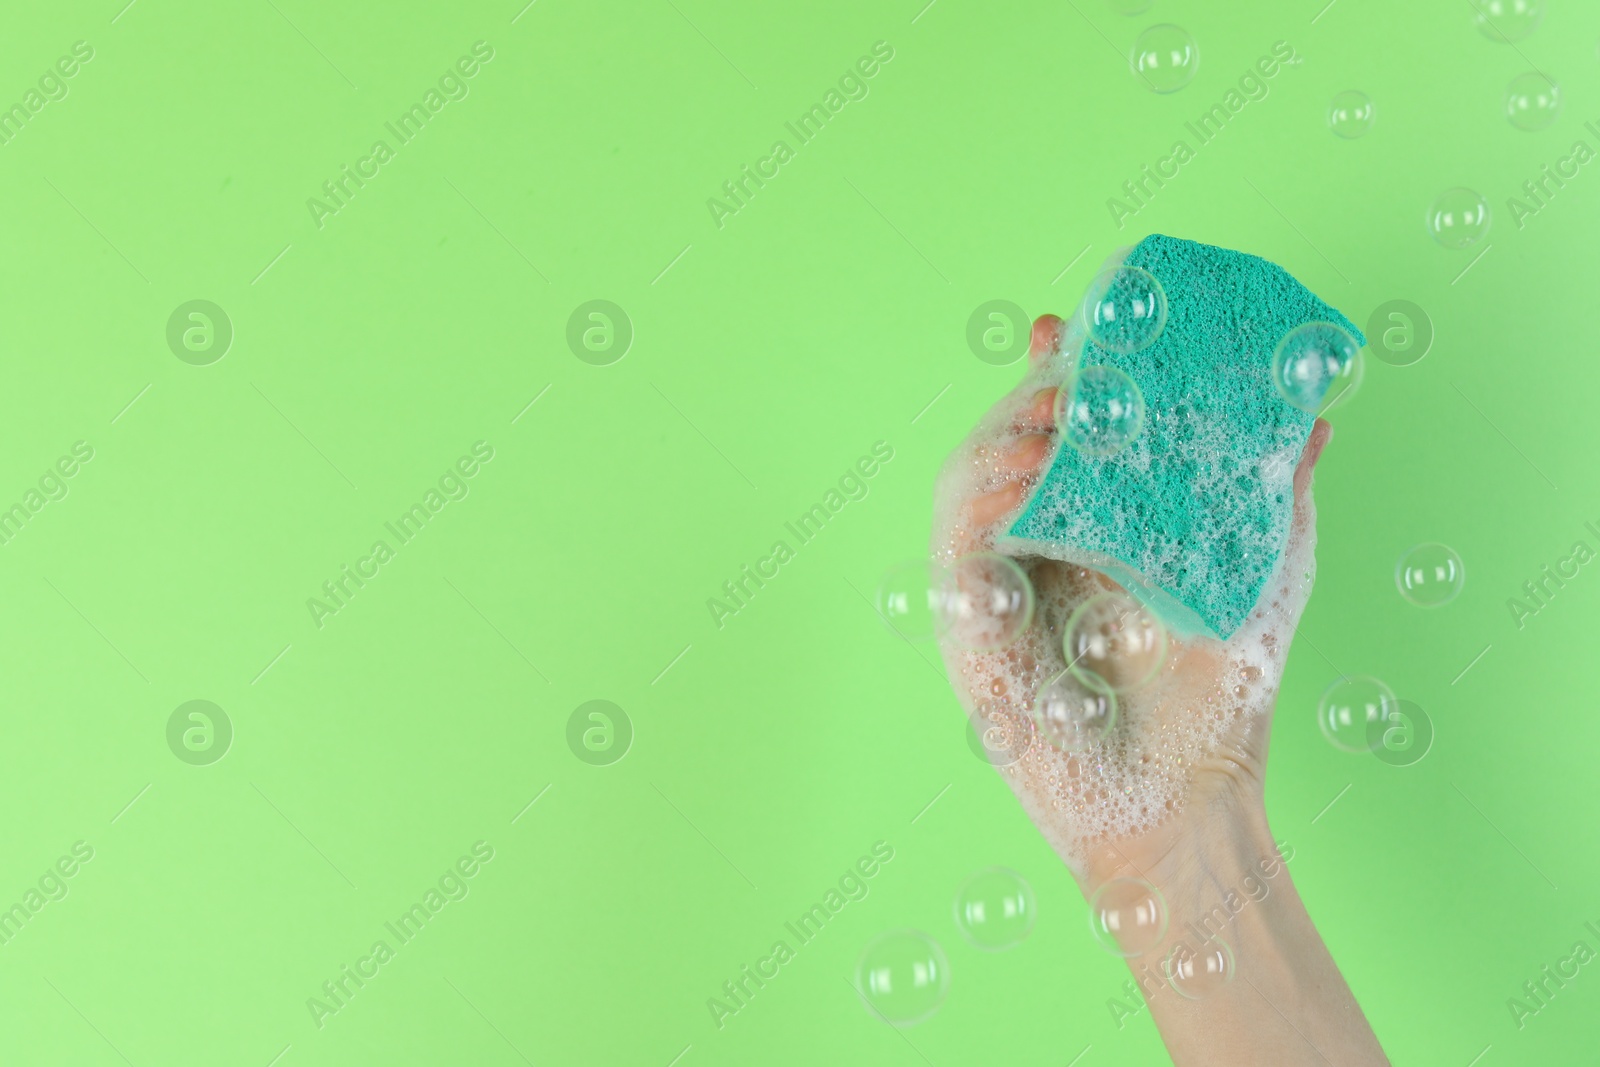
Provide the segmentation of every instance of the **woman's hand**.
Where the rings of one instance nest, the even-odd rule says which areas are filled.
[[[1162,912],[1160,930],[1136,929],[1101,939],[1124,957],[1176,1064],[1384,1064],[1383,1052],[1301,903],[1265,819],[1263,784],[1272,713],[1288,649],[1313,582],[1315,531],[1311,472],[1332,432],[1319,418],[1292,475],[1294,506],[1287,547],[1248,621],[1229,639],[1169,636],[1158,667],[1148,662],[1150,644],[1138,645],[1121,664],[1114,654],[1094,664],[1119,683],[1115,721],[1102,737],[1068,737],[1037,728],[1033,712],[1041,690],[1067,671],[1066,631],[1074,610],[1094,595],[1122,592],[1103,574],[1050,559],[1013,556],[1034,591],[1035,610],[1027,627],[1006,647],[985,652],[962,646],[960,624],[940,642],[951,682],[999,769],[1033,822],[1073,872],[1087,897],[1114,879],[1139,879],[1111,886],[1137,910],[1143,885]],[[938,484],[933,541],[934,559],[956,570],[967,604],[985,604],[979,584],[994,568],[961,566],[964,556],[992,552],[1062,445],[1053,420],[1057,393],[1070,373],[1082,330],[1051,315],[1034,322],[1027,373],[1022,383],[995,406],[945,464]],[[1123,599],[1112,629],[1148,635],[1152,616]],[[1178,960],[1214,960],[1221,954],[1227,967],[1185,983]]]

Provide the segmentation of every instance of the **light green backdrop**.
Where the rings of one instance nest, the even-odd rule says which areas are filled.
[[[0,950],[0,1062],[23,1064],[1034,1064],[1160,1063],[1160,1039],[1142,1014],[1119,1029],[1109,1008],[1127,972],[1090,939],[1081,897],[995,774],[974,757],[932,655],[893,638],[867,603],[885,567],[925,550],[931,481],[940,459],[1021,370],[975,359],[965,324],[985,300],[1067,313],[1105,255],[1151,231],[1223,244],[1278,261],[1359,323],[1391,298],[1422,305],[1438,338],[1415,367],[1372,363],[1317,474],[1320,576],[1284,686],[1267,787],[1273,826],[1319,927],[1397,1064],[1577,1063],[1593,1055],[1600,980],[1586,968],[1519,1031],[1505,1003],[1600,920],[1591,685],[1600,578],[1587,566],[1519,630],[1505,602],[1600,523],[1590,398],[1599,386],[1592,314],[1600,167],[1586,167],[1519,229],[1505,202],[1600,120],[1600,11],[1564,0],[1515,48],[1478,33],[1469,1],[1164,1],[1130,19],[1105,3],[831,2],[778,7],[697,0],[369,5],[108,1],[18,8],[0,36],[0,102],[20,101],[28,118],[0,149],[6,220],[0,291],[0,506],[22,503],[27,522],[0,550],[5,720],[0,904],[27,916]],[[1334,751],[1311,717],[1333,668],[1380,675],[1434,719],[1435,748],[1410,768]],[[932,1020],[898,1034],[869,1015],[847,984],[865,942],[899,926],[925,929],[949,952],[952,991]],[[705,1003],[878,840],[895,858],[744,1010],[718,1030]],[[1280,40],[1299,56],[1120,231],[1105,203]],[[880,440],[894,450],[869,487],[720,628],[705,605]],[[1015,951],[980,954],[953,928],[950,897],[963,877],[993,863],[1022,871],[1039,895],[1038,929]],[[1122,57],[1141,28],[1163,20],[1189,28],[1203,53],[1198,79],[1165,98],[1138,84]],[[1396,595],[1393,565],[1417,541],[1446,541],[1465,559],[1466,592],[1430,613]],[[1486,242],[1460,253],[1431,242],[1421,220],[1435,194],[1459,184],[1484,192],[1496,215]],[[568,717],[594,698],[623,708],[634,733],[625,759],[592,766],[568,748]],[[621,361],[597,367],[568,348],[568,317],[596,298],[623,308],[634,336]],[[223,308],[234,337],[220,361],[192,366],[168,348],[168,317],[194,299]],[[168,745],[168,718],[187,700],[214,701],[232,725],[225,757],[195,766]],[[1565,107],[1552,129],[1525,134],[1503,118],[1504,86],[1532,66],[1560,82]],[[786,130],[879,43],[893,55],[808,144]],[[394,954],[320,1027],[306,1003],[382,938]],[[465,856],[473,874],[406,945],[385,931]],[[785,140],[793,153],[735,215],[718,220],[706,202]],[[407,544],[386,531],[481,442],[478,461]],[[1348,87],[1372,95],[1377,126],[1354,142],[1328,132],[1327,102]],[[319,625],[306,603],[346,565],[377,570]],[[26,93],[82,40],[93,52],[47,103],[27,112]],[[371,175],[319,222],[308,202],[347,165]],[[405,144],[385,127],[420,102],[427,125]],[[60,481],[40,479],[81,440],[93,456]],[[439,81],[482,41],[471,77]]]

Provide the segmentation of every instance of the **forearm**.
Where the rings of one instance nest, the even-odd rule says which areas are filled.
[[[1204,820],[1206,830],[1186,835],[1144,875],[1161,890],[1167,907],[1168,931],[1156,947],[1127,961],[1177,1067],[1204,1065],[1368,1065],[1388,1062],[1354,997],[1307,914],[1258,803]],[[1215,953],[1214,939],[1223,940],[1231,950],[1231,979],[1206,978],[1202,967],[1193,979],[1179,981],[1193,1000],[1166,978],[1173,950],[1185,946],[1199,954]]]

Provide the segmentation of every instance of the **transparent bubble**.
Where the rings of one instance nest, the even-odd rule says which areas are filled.
[[[1302,410],[1320,414],[1353,394],[1362,377],[1362,362],[1358,343],[1348,331],[1333,323],[1314,322],[1303,324],[1293,329],[1279,343],[1273,356],[1273,379],[1281,395],[1292,405]]]
[[[1136,957],[1153,949],[1165,934],[1168,921],[1167,909],[1160,893],[1152,884],[1141,878],[1125,877],[1109,880],[1097,889],[1090,899],[1090,922],[1092,932],[1101,945],[1114,954],[1126,958]]]
[[[1036,919],[1036,898],[1028,882],[1017,872],[1001,867],[992,867],[972,875],[958,890],[954,903],[956,924],[968,941],[975,946],[986,951],[1002,951],[1016,946],[1030,934]]]
[[[1034,741],[1034,727],[1030,716],[996,701],[984,701],[978,705],[976,729],[971,723],[967,725],[968,740],[974,754],[997,768],[1011,767],[1026,754]]]
[[[1130,354],[1152,345],[1161,334],[1167,320],[1168,306],[1164,289],[1158,279],[1140,267],[1122,266],[1101,273],[1091,284],[1082,307],[1083,324],[1090,338],[1101,348],[1117,354]]]
[[[1066,441],[1080,452],[1090,456],[1108,457],[1122,450],[1138,435],[1144,425],[1145,407],[1140,387],[1126,374],[1115,367],[1102,365],[1087,368],[1074,375],[1067,387],[1057,391],[1055,416],[1057,425]]]
[[[1395,577],[1401,595],[1414,604],[1425,607],[1437,607],[1449,603],[1459,594],[1464,584],[1464,566],[1458,554],[1448,546],[1438,543],[1426,543],[1415,546],[1404,553],[1397,563]]]
[[[1487,201],[1475,191],[1464,188],[1454,188],[1440,195],[1429,209],[1427,223],[1429,231],[1440,244],[1447,248],[1460,250],[1469,247],[1484,237],[1491,226],[1491,214]]]
[[[949,989],[949,967],[944,951],[936,941],[918,931],[904,930],[883,934],[866,947],[857,964],[857,989],[872,1013],[895,1026],[911,1025],[929,1018],[942,1004]]]
[[[1349,752],[1370,752],[1381,744],[1382,730],[1370,731],[1371,724],[1387,722],[1398,708],[1396,696],[1384,682],[1369,676],[1351,676],[1334,681],[1320,698],[1318,710],[1319,725],[1326,738],[1336,747]]]
[[[952,575],[944,567],[927,560],[913,560],[890,568],[884,575],[877,593],[877,607],[884,620],[898,633],[910,640],[926,639],[941,631],[945,616],[943,605],[949,594]]]
[[[1136,40],[1131,51],[1130,62],[1136,74],[1144,84],[1155,92],[1164,94],[1180,90],[1191,82],[1197,73],[1199,62],[1199,51],[1194,38],[1185,30],[1172,24],[1158,24],[1143,31]]]
[[[1164,666],[1168,646],[1166,630],[1148,608],[1130,596],[1115,592],[1105,592],[1089,598],[1074,610],[1065,629],[1064,652],[1071,671],[1120,693],[1133,691],[1150,682]]]
[[[1034,589],[1026,574],[1013,559],[991,552],[979,552],[959,558],[949,567],[949,578],[936,609],[939,632],[965,649],[990,650],[1006,647],[1017,640],[1032,621],[1035,605]]]
[[[1117,714],[1116,694],[1094,675],[1079,676],[1069,669],[1061,672],[1040,687],[1034,702],[1034,720],[1041,738],[1062,750],[1076,752],[1088,749],[1105,737],[1114,726]]]
[[[1365,93],[1355,90],[1348,90],[1337,94],[1331,103],[1328,116],[1329,127],[1338,136],[1348,139],[1357,138],[1367,133],[1373,126],[1375,114],[1372,100]]]
[[[1232,950],[1224,940],[1214,936],[1197,947],[1182,943],[1175,947],[1166,959],[1165,968],[1168,980],[1174,990],[1189,999],[1201,999],[1214,993],[1232,980],[1236,967]]]
[[[1541,73],[1531,71],[1515,77],[1508,87],[1505,100],[1506,111],[1511,124],[1521,130],[1533,132],[1545,129],[1553,123],[1560,112],[1562,100],[1560,88],[1556,83]]]
[[[1540,24],[1544,11],[1543,0],[1473,0],[1475,24],[1486,37],[1497,42],[1508,43],[1523,40]]]

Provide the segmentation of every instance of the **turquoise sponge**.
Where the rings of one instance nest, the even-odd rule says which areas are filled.
[[[1279,341],[1295,326],[1318,321],[1335,323],[1366,343],[1356,326],[1270,261],[1233,251],[1160,235],[1149,235],[1128,254],[1124,264],[1149,270],[1163,285],[1169,306],[1166,327],[1153,345],[1128,355],[1103,350],[1085,337],[1078,366],[1112,365],[1126,372],[1142,389],[1146,410],[1144,428],[1129,446],[1109,458],[1086,456],[1065,443],[1000,545],[1004,550],[1045,556],[1101,569],[1146,602],[1176,631],[1228,638],[1246,621],[1286,546],[1293,505],[1292,475],[1314,423],[1314,416],[1287,403],[1273,385],[1272,358]]]

